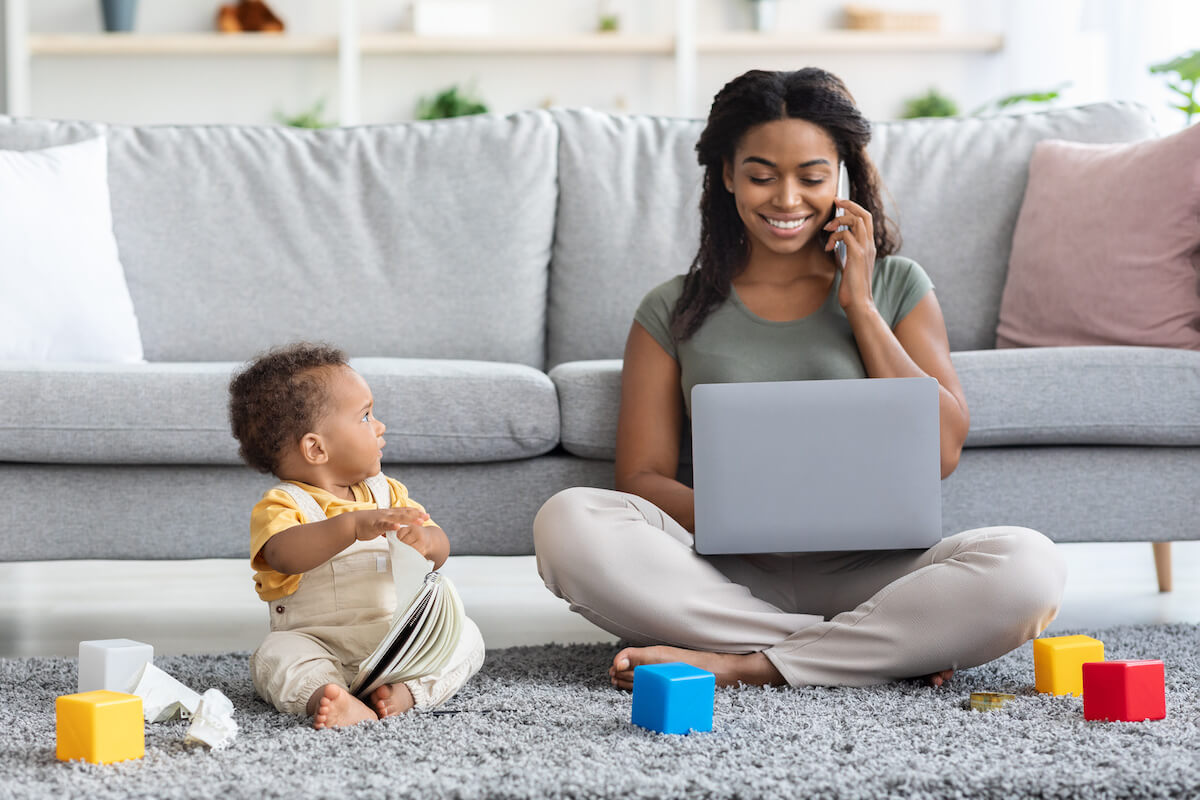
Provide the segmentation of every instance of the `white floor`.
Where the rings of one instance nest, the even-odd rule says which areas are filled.
[[[196,653],[254,649],[266,631],[266,613],[254,593],[248,563],[238,560],[207,560],[182,562],[36,562],[0,564],[0,657],[76,655],[79,640],[127,638],[152,644],[157,654]],[[1200,541],[1174,543],[1174,592],[1161,595],[1157,590],[1151,546],[1145,543],[1087,544],[1061,545],[1071,569],[1063,607],[1049,632],[1078,628],[1101,628],[1119,624],[1178,622],[1200,623]],[[472,618],[478,623],[490,648],[524,644],[610,641],[614,638],[580,618],[542,586],[532,557],[465,557],[452,557],[444,571],[453,579]]]

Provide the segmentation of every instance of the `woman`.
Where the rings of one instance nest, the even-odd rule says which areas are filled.
[[[692,385],[711,382],[929,376],[938,380],[942,478],[955,470],[969,426],[968,408],[951,360],[945,325],[931,282],[916,262],[893,255],[898,244],[881,212],[879,178],[865,151],[871,131],[842,81],[813,67],[795,72],[750,71],[719,91],[696,149],[704,174],[700,249],[688,272],[651,290],[637,309],[624,354],[615,479],[618,491],[576,488],[552,496],[534,521],[538,568],[548,587],[593,623],[640,646],[620,650],[608,671],[615,686],[631,689],[634,666],[680,660],[714,672],[719,684],[866,685],[919,676],[940,687],[954,671],[992,660],[1039,634],[1056,615],[1066,575],[1062,558],[1047,537],[1023,527],[989,527],[952,535],[926,551],[910,550],[703,557],[692,548],[693,492],[675,478]],[[834,199],[840,163],[849,169],[851,201]],[[845,244],[845,267],[833,255],[838,242]]]

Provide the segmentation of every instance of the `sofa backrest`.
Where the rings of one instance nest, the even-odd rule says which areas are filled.
[[[549,114],[539,109],[505,117],[483,116],[429,123],[384,125],[312,131],[276,126],[128,126],[0,118],[0,149],[34,149],[106,135],[115,234],[140,326],[146,358],[152,361],[240,361],[269,346],[315,334],[357,356],[479,359],[544,366],[547,275],[556,205],[557,130]]]
[[[647,289],[688,269],[699,243],[698,207],[702,175],[693,149],[704,122],[641,116],[614,116],[593,111],[554,111],[559,130],[559,206],[550,276],[548,315],[548,366],[569,361],[620,357],[635,308]],[[1136,104],[1113,102],[1015,115],[876,122],[869,150],[885,184],[885,212],[898,226],[902,240],[901,253],[921,263],[935,283],[954,351],[992,348],[1013,233],[1027,179],[1027,168],[1035,143],[1050,138],[1090,142],[1127,142],[1156,135],[1151,113]]]

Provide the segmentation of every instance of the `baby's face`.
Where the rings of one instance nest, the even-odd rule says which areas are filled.
[[[327,412],[316,427],[316,432],[321,435],[329,457],[328,465],[335,473],[339,481],[348,484],[355,483],[380,472],[385,426],[373,416],[373,397],[368,385],[359,374],[349,367],[335,367],[329,381],[330,402]]]

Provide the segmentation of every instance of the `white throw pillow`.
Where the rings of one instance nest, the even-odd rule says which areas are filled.
[[[35,151],[0,151],[0,360],[43,361],[137,362],[145,360],[138,325],[114,237],[107,177],[107,151],[105,139],[101,138]]]

